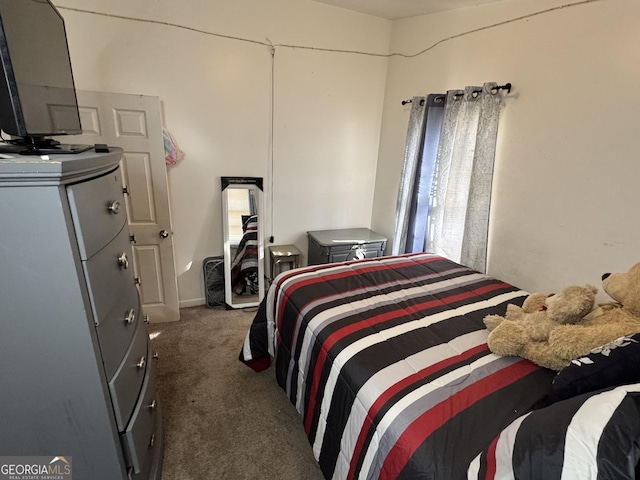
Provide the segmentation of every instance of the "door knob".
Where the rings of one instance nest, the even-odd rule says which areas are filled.
[[[169,232],[166,230],[164,229],[159,232],[160,239],[161,238],[163,239],[168,237],[169,236]]]

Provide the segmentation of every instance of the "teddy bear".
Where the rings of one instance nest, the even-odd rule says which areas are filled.
[[[557,294],[535,293],[528,296],[521,307],[511,304],[507,305],[507,310],[504,317],[497,315],[489,315],[484,318],[484,323],[488,330],[492,332],[491,337],[493,341],[489,343],[490,347],[494,344],[496,349],[494,352],[502,355],[513,354],[504,352],[511,352],[519,346],[522,337],[526,335],[528,341],[546,341],[552,329],[559,325],[579,323],[593,309],[597,288],[591,285],[567,287]],[[510,345],[509,340],[510,336],[514,336],[514,343]],[[497,332],[493,333],[497,328]]]
[[[585,355],[594,349],[624,336],[640,332],[640,262],[625,272],[602,275],[602,289],[614,300],[590,311],[576,324],[559,324],[549,330],[547,340],[532,340],[527,330],[527,323],[522,321],[502,322],[491,331],[488,340],[489,348],[496,354],[521,356],[539,365],[559,372],[574,359]],[[548,303],[554,297],[549,297]]]
[[[545,302],[550,295],[545,293],[532,293],[524,301],[521,307],[514,304],[507,304],[506,313],[504,317],[499,315],[487,315],[484,319],[484,323],[488,330],[491,331],[495,329],[503,320],[516,321],[522,321],[525,319],[525,315],[534,313],[547,309]]]

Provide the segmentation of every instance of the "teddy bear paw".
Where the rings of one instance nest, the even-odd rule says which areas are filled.
[[[489,335],[487,341],[489,348],[493,353],[504,356],[519,356],[529,340],[527,333],[522,326],[515,322],[503,322],[500,326],[492,331]]]
[[[504,318],[498,315],[487,315],[483,320],[484,323],[486,327],[489,331],[492,331],[505,320]]]

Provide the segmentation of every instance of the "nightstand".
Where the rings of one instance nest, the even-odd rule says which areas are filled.
[[[283,245],[269,247],[270,253],[270,272],[272,280],[282,271],[300,267],[300,258],[301,252],[293,245]]]
[[[387,238],[367,228],[352,228],[348,229],[313,231],[308,231],[308,264],[312,265],[348,261],[383,256]]]

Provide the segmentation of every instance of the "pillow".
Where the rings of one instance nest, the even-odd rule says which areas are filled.
[[[634,384],[603,391],[584,394],[558,402],[520,417],[504,429],[483,452],[474,459],[468,470],[468,479],[556,479],[565,478],[585,480],[610,479],[635,479],[636,466],[640,457],[640,384]]]
[[[581,394],[615,386],[640,382],[640,332],[631,336],[622,337],[612,342],[592,350],[588,355],[574,360],[566,367],[558,373],[554,380],[546,402],[549,404]]]

